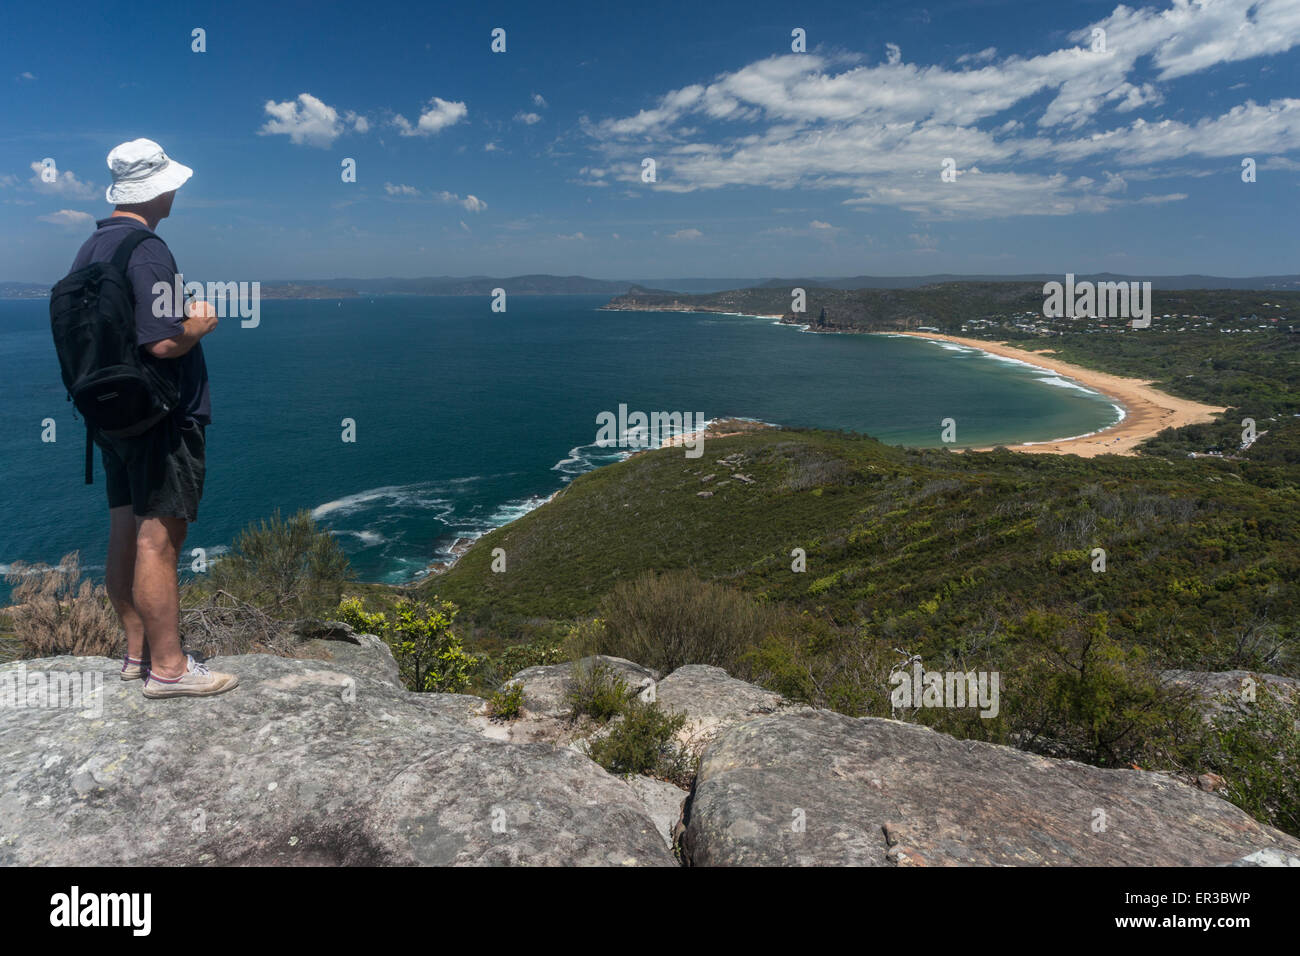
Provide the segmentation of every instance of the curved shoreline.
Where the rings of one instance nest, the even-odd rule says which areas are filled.
[[[897,335],[948,342],[1028,364],[1072,380],[1113,400],[1125,411],[1124,417],[1114,425],[1087,435],[1011,445],[972,447],[963,451],[989,451],[996,447],[1027,453],[1073,454],[1082,457],[1092,457],[1104,454],[1135,455],[1138,444],[1166,429],[1211,422],[1226,409],[1172,396],[1153,387],[1150,381],[1123,377],[1070,364],[1039,352],[1029,351],[998,342],[934,333],[900,331],[875,334]]]

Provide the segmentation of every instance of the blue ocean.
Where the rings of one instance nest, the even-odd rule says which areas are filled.
[[[527,512],[580,473],[621,458],[627,450],[597,444],[597,416],[620,408],[750,418],[780,425],[855,430],[894,444],[938,446],[942,419],[955,418],[959,446],[1036,441],[1088,433],[1114,423],[1122,414],[1107,398],[1047,372],[952,345],[888,336],[810,334],[763,317],[599,310],[606,296],[512,296],[504,313],[491,312],[488,298],[380,296],[334,300],[264,300],[256,329],[227,318],[203,343],[211,379],[213,423],[208,430],[208,477],[200,513],[186,544],[219,555],[243,526],[272,512],[307,509],[338,537],[362,579],[401,583],[419,578],[461,538],[471,538]],[[91,575],[102,575],[108,523],[102,467],[91,487],[82,484],[83,431],[61,386],[44,300],[2,300],[0,309],[0,572],[15,561],[52,562],[78,548]],[[42,442],[42,420],[57,422],[57,441]],[[354,420],[356,442],[343,442],[344,418]]]

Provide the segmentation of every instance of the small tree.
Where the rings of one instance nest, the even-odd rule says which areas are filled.
[[[410,690],[451,693],[459,693],[469,684],[471,668],[476,664],[475,656],[466,653],[451,627],[458,610],[454,604],[435,599],[432,604],[403,598],[396,604],[391,621],[385,613],[367,613],[360,598],[350,597],[340,602],[335,613],[336,618],[355,628],[381,637],[388,643],[398,664],[402,680]]]
[[[277,508],[269,520],[247,526],[236,538],[231,553],[213,562],[209,574],[209,585],[276,614],[310,617],[338,604],[345,583],[354,577],[347,558],[333,535],[318,526],[305,509],[285,521]]]

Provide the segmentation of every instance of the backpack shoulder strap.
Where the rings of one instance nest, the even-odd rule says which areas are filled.
[[[126,274],[131,256],[140,243],[149,238],[160,238],[152,230],[146,229],[132,229],[129,235],[122,240],[112,258],[111,263],[119,272]]]

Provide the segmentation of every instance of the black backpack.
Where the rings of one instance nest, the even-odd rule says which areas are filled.
[[[50,303],[51,327],[68,398],[83,415],[87,426],[85,483],[93,484],[93,442],[95,432],[110,438],[127,439],[142,435],[174,410],[180,398],[175,376],[166,374],[153,357],[144,355],[137,343],[134,293],[126,270],[134,249],[145,239],[158,237],[149,229],[134,229],[120,244],[110,262],[95,262],[66,276],[52,288]]]

